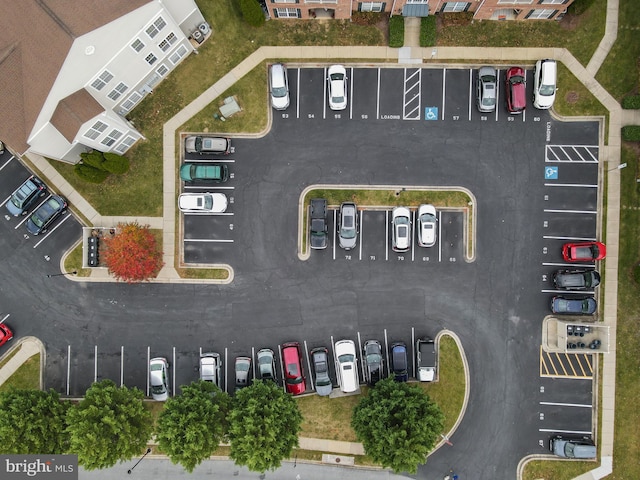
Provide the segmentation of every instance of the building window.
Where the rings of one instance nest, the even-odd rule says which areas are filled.
[[[274,3],[297,3],[297,0],[273,0]]]
[[[177,41],[177,37],[172,31],[159,45],[160,49],[164,52],[166,52],[170,47],[172,45]]]
[[[542,1],[538,3],[542,4],[563,4],[567,3],[568,0],[542,0]]]
[[[557,11],[558,10],[550,9],[538,9],[534,10],[531,10],[527,16],[526,18],[529,19],[549,19],[553,17]]]
[[[104,138],[100,143],[106,146],[110,146],[113,145],[116,141],[118,139],[123,135],[123,133],[115,129],[108,134],[108,136]]]
[[[119,153],[123,153],[127,151],[135,142],[135,138],[131,137],[132,136],[128,136],[114,149]]]
[[[145,57],[145,61],[149,64],[152,65],[157,61],[157,57],[152,53],[151,53]]]
[[[533,0],[498,0],[498,4],[529,4],[533,3]]]
[[[385,4],[381,2],[362,2],[360,5],[360,11],[365,12],[381,12],[384,10],[384,6]]]
[[[407,0],[406,3],[409,4],[427,4],[428,2],[428,0]]]
[[[160,65],[156,71],[157,74],[161,76],[163,76],[167,74],[169,70],[167,66],[163,64],[161,65]]]
[[[300,13],[299,9],[295,8],[276,8],[275,7],[274,12],[277,18],[300,18]]]
[[[175,65],[187,52],[187,48],[183,45],[179,47],[177,51],[172,54],[169,58],[170,61]]]
[[[147,34],[150,38],[154,38],[159,32],[163,28],[166,26],[166,23],[162,17],[160,17],[157,19],[145,30]]]
[[[93,140],[100,136],[101,133],[105,131],[108,126],[108,125],[100,121],[96,121],[96,122],[84,135],[84,136]]]
[[[91,86],[95,89],[99,91],[112,79],[113,79],[113,75],[109,72],[105,70],[101,75],[92,82]]]
[[[305,0],[305,3],[309,3],[330,4],[337,4],[338,2],[338,0]]]
[[[129,97],[121,106],[122,110],[128,111],[132,109],[138,101],[142,98],[141,94],[137,92],[133,92]]]
[[[467,11],[470,5],[468,2],[446,2],[443,6],[442,10],[440,11],[445,12],[462,12]]]
[[[131,46],[136,52],[140,52],[144,47],[145,45],[140,39],[136,39],[131,45]]]
[[[119,98],[121,94],[125,92],[128,88],[128,86],[122,82],[121,82],[108,94],[108,98],[109,98],[115,101]]]

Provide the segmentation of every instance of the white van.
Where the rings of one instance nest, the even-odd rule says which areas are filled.
[[[556,84],[557,76],[557,65],[555,60],[551,59],[544,59],[536,62],[534,73],[534,83],[533,104],[536,109],[547,109],[551,108],[554,102],[557,88]]]
[[[289,94],[287,72],[286,67],[281,64],[274,64],[270,66],[269,79],[269,87],[272,107],[277,110],[284,110],[289,107]]]

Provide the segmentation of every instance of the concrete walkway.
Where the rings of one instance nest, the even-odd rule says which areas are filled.
[[[149,224],[156,228],[163,228],[164,267],[155,282],[203,283],[207,280],[180,279],[176,271],[175,243],[179,225],[176,225],[176,165],[175,150],[179,127],[219,96],[237,81],[262,62],[272,58],[296,59],[300,62],[310,59],[331,61],[348,58],[359,58],[381,61],[380,66],[389,66],[387,62],[396,60],[401,64],[427,63],[436,69],[444,65],[455,69],[455,64],[441,62],[453,60],[465,61],[465,67],[477,60],[499,64],[516,62],[532,64],[539,58],[554,58],[566,65],[573,73],[610,112],[608,145],[601,145],[600,160],[609,173],[607,177],[606,227],[607,259],[605,263],[605,285],[603,322],[611,327],[611,353],[604,356],[602,367],[602,428],[600,442],[602,461],[601,467],[577,478],[584,480],[602,478],[612,471],[614,431],[615,381],[615,348],[618,286],[617,282],[620,202],[620,177],[614,168],[620,163],[621,141],[620,130],[623,125],[640,125],[640,111],[623,111],[618,103],[594,78],[615,40],[618,22],[618,0],[607,0],[606,33],[587,67],[582,66],[567,50],[560,48],[419,47],[419,19],[405,19],[405,46],[401,49],[361,46],[329,47],[322,46],[300,47],[262,47],[250,55],[165,124],[163,130],[163,218],[137,218],[140,224]],[[79,212],[92,225],[111,226],[120,221],[130,221],[127,217],[103,217],[60,175],[41,157],[29,153],[28,157],[56,190],[69,199],[75,211]],[[109,281],[102,272],[91,280]],[[10,372],[13,367],[6,365],[6,372]],[[81,277],[75,281],[87,281]]]

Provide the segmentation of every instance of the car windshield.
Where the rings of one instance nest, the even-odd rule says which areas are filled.
[[[52,198],[44,204],[42,206],[32,217],[32,220],[35,225],[41,228],[44,224],[60,206],[59,202],[54,198]]]
[[[249,369],[249,364],[247,363],[237,363],[236,366],[236,371],[241,372],[247,372]]]
[[[213,208],[213,197],[210,195],[205,195],[198,199],[198,205],[199,207],[203,207],[203,209],[210,210]]]
[[[196,137],[195,142],[195,150],[197,151],[201,151],[202,149],[202,137]]]
[[[554,94],[555,92],[555,85],[544,85],[544,84],[540,86],[539,94],[545,96],[550,96]]]
[[[164,385],[160,384],[162,385],[152,385],[152,393],[157,395],[165,393],[166,389],[165,391]]]
[[[516,75],[510,78],[510,82],[513,86],[514,85],[520,84],[524,82],[524,78],[523,77],[519,75]]]
[[[277,98],[280,98],[286,96],[287,92],[287,91],[286,87],[282,86],[283,87],[274,87],[272,90],[272,95]]]
[[[495,88],[494,85],[486,85],[485,87],[485,91],[482,100],[482,105],[487,106],[494,106],[496,101],[494,92]]]
[[[343,224],[340,233],[343,238],[354,238],[356,235],[356,230],[354,224],[354,217],[350,215],[343,217]]]
[[[350,354],[339,355],[338,359],[340,363],[350,363],[354,361],[355,357],[354,355]]]
[[[382,358],[381,355],[380,355],[376,353],[371,353],[373,354],[368,354],[366,358],[368,364],[379,364]]]

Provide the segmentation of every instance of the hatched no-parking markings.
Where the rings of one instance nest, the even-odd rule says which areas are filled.
[[[577,353],[551,352],[545,352],[541,345],[540,350],[540,376],[554,378],[570,378],[592,380],[594,371],[594,358],[593,354]]]
[[[595,145],[546,145],[545,152],[545,162],[557,162],[561,163],[566,162],[589,163],[598,163],[599,146]]]
[[[421,78],[422,68],[410,69],[404,68],[404,74],[403,109],[403,120],[420,120],[421,116]]]

